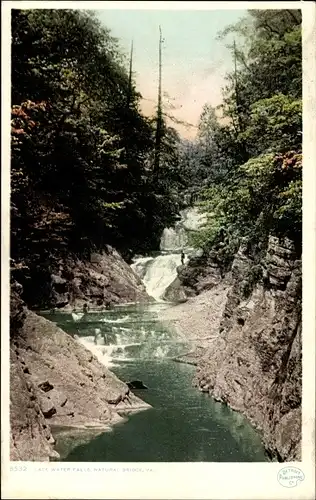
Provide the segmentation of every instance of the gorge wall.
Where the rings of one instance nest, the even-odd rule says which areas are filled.
[[[22,299],[22,295],[28,297],[31,304],[36,302],[39,292],[31,293],[31,283],[25,292],[21,284],[12,279],[11,285],[10,310],[10,456],[11,460],[38,461],[58,459],[58,455],[54,449],[55,440],[52,434],[53,426],[69,427],[87,429],[107,429],[111,425],[123,420],[119,412],[136,411],[149,407],[131,392],[127,386],[99,362],[97,358],[74,339],[51,322],[30,311]],[[91,262],[86,263],[77,259],[71,259],[60,264],[59,273],[48,274],[51,278],[42,285],[46,287],[46,305],[50,307],[79,307],[86,302],[94,307],[105,304],[149,299],[140,280],[114,249],[110,249],[109,254],[94,255]]]
[[[287,239],[280,241],[274,237],[270,237],[266,254],[259,264],[254,261],[246,246],[242,246],[235,257],[230,272],[222,278],[220,270],[211,258],[194,259],[189,265],[180,267],[176,281],[169,288],[167,294],[196,297],[177,307],[185,307],[191,318],[179,317],[179,327],[203,330],[200,334],[209,340],[205,340],[201,349],[196,348],[194,359],[197,369],[195,385],[218,400],[229,404],[232,408],[245,414],[261,432],[265,445],[271,456],[281,461],[301,460],[301,403],[302,381],[301,342],[301,262],[297,257],[293,243]],[[199,310],[194,315],[195,299],[205,297]],[[192,359],[192,352],[188,359]]]
[[[94,307],[123,302],[146,302],[150,299],[141,280],[113,247],[107,245],[103,253],[91,253],[89,260],[69,253],[63,258],[51,258],[49,264],[42,263],[38,266],[30,264],[27,272],[23,269],[14,269],[12,275],[23,287],[23,298],[32,309],[51,308],[81,308],[85,302],[90,306]]]

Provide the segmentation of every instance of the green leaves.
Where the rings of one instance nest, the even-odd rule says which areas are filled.
[[[236,70],[227,75],[227,84],[223,91],[222,114],[228,122],[224,125],[216,118],[215,111],[206,105],[201,116],[200,141],[203,160],[208,168],[207,180],[209,188],[200,192],[200,207],[208,213],[207,224],[194,238],[196,244],[207,250],[214,249],[224,255],[227,263],[243,238],[254,244],[265,243],[269,234],[287,235],[299,246],[301,242],[302,201],[301,197],[302,183],[302,166],[301,143],[302,139],[301,56],[301,12],[282,10],[278,11],[250,10],[247,18],[227,28],[221,36],[236,37],[236,47],[229,41],[236,64]]]
[[[301,238],[301,196],[302,182],[301,177],[302,159],[301,154],[292,151],[283,155],[270,153],[251,159],[245,164],[239,167],[239,176],[235,176],[230,182],[218,186],[214,186],[202,192],[201,210],[208,213],[206,227],[195,236],[194,243],[208,250],[224,239],[226,234],[227,244],[233,249],[241,239],[245,237],[249,240],[255,242],[266,239],[269,234],[287,235],[296,241]]]
[[[278,208],[275,212],[275,216],[280,220],[282,224],[286,221],[289,223],[293,223],[293,222],[297,225],[297,229],[301,225],[302,213],[302,179],[296,179],[298,180],[291,181],[287,187],[280,193],[278,197],[280,202],[280,206]]]
[[[109,243],[124,251],[137,248],[138,253],[157,245],[163,226],[171,224],[177,208],[172,191],[178,182],[178,137],[174,130],[166,129],[162,151],[163,175],[156,184],[152,183],[152,167],[150,160],[153,149],[154,125],[139,112],[140,95],[136,90],[134,82],[129,82],[126,56],[119,51],[117,41],[106,28],[102,26],[91,11],[60,9],[12,10],[12,160],[11,165],[12,251],[18,259],[28,259],[35,252],[40,258],[50,252],[57,255],[66,249],[81,252]],[[47,224],[51,213],[55,222]],[[65,219],[52,214],[65,214]]]
[[[299,148],[301,141],[302,117],[302,103],[301,99],[295,99],[290,96],[286,96],[282,94],[277,94],[272,97],[267,99],[262,99],[251,105],[250,110],[249,123],[245,131],[240,134],[241,138],[251,144],[255,144],[256,151],[262,152],[269,151],[287,151],[290,147]]]

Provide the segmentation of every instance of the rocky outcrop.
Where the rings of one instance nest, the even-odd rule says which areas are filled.
[[[23,296],[28,305],[33,309],[54,308],[80,308],[86,303],[91,307],[106,307],[107,305],[125,302],[144,302],[151,301],[141,280],[113,247],[107,246],[103,253],[97,253],[91,254],[89,260],[83,260],[74,255],[68,254],[66,258],[51,261],[50,265],[30,269],[28,279],[20,272],[15,277],[23,286],[24,291]]]
[[[188,298],[197,295],[203,291],[212,289],[214,286],[218,285],[222,278],[221,271],[218,265],[214,262],[210,256],[200,256],[191,258],[188,264],[177,267],[177,276],[173,282],[168,286],[164,294],[163,298],[171,302],[183,302]]]
[[[139,277],[123,259],[117,251],[108,246],[107,252],[100,254],[92,254],[88,263],[77,260],[73,263],[72,261],[66,261],[60,268],[60,275],[68,278],[69,304],[76,307],[81,307],[85,302],[93,306],[101,306],[126,302],[145,302],[151,300],[148,295],[144,285]]]
[[[51,322],[26,309],[19,301],[18,294],[14,292],[15,305],[19,304],[19,310],[23,309],[23,321],[18,330],[11,331],[11,369],[10,392],[11,452],[11,460],[21,460],[28,461],[47,460],[58,457],[53,448],[55,441],[50,430],[56,426],[62,426],[78,428],[105,428],[121,420],[120,412],[135,411],[149,406],[134,395],[127,386],[101,364],[93,354]],[[11,306],[11,316],[15,319],[17,315]]]
[[[205,392],[209,392],[218,400],[228,403],[233,409],[243,412],[262,432],[265,445],[272,455],[280,461],[299,460],[301,441],[301,262],[295,259],[295,249],[289,240],[280,242],[275,238],[270,238],[267,254],[262,266],[262,278],[258,282],[254,277],[258,272],[258,268],[252,273],[254,265],[243,249],[238,252],[232,267],[232,285],[227,296],[227,300],[220,327],[220,334],[214,342],[210,343],[200,360],[195,383]]]
[[[301,460],[301,393],[302,389],[301,372],[301,262],[297,257],[293,243],[286,238],[282,241],[270,236],[266,253],[259,259],[244,243],[235,256],[230,270],[217,284],[213,279],[213,270],[210,275],[211,287],[185,302],[163,312],[164,321],[172,321],[178,332],[190,340],[191,350],[179,360],[195,364],[197,368],[194,384],[202,391],[229,405],[234,409],[246,415],[261,432],[267,451],[279,461]],[[189,276],[185,282],[191,282],[197,292],[199,279],[203,284],[204,274],[187,265],[186,273],[193,269],[192,280]]]
[[[178,276],[174,279],[174,280],[166,289],[163,295],[163,300],[174,303],[177,303],[186,302],[188,298],[183,286],[182,285],[180,280]]]
[[[14,347],[10,351],[11,358],[10,363],[10,419],[11,423],[10,444],[10,460],[15,461],[19,460],[26,461],[46,461],[59,458],[58,454],[54,451],[53,447],[55,440],[52,435],[49,425],[47,425],[37,394],[36,388],[26,373],[24,372],[25,366],[19,360]]]

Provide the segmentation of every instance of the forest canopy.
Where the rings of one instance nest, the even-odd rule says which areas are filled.
[[[174,224],[186,194],[192,194],[208,217],[204,228],[194,239],[194,244],[208,251],[219,246],[223,259],[229,263],[241,240],[246,239],[253,245],[264,244],[270,234],[293,239],[299,251],[301,247],[302,145],[302,75],[301,12],[289,10],[250,10],[245,18],[224,30],[219,37],[231,50],[234,69],[226,77],[226,84],[222,91],[222,104],[216,109],[206,103],[202,111],[195,140],[184,140],[169,126],[164,113],[158,109],[157,116],[145,117],[140,110],[141,94],[136,90],[131,61],[119,48],[118,42],[91,11],[62,9],[54,10],[12,10],[11,189],[11,251],[12,269],[41,265],[69,252],[88,256],[92,250],[102,250],[107,243],[116,246],[128,260],[133,255],[158,250],[162,228]],[[155,167],[158,119],[160,130],[159,172]]]
[[[12,138],[11,185],[11,262],[28,265],[32,254],[32,264],[69,252],[87,255],[93,250],[103,249],[106,243],[114,245],[128,258],[136,251],[145,252],[156,248],[164,226],[172,224],[178,209],[175,187],[177,180],[177,150],[179,138],[163,121],[164,128],[159,176],[153,183],[153,162],[156,119],[143,117],[139,106],[141,95],[136,90],[128,59],[120,50],[117,41],[91,11],[75,10],[35,10],[12,10],[12,85],[11,134]]]
[[[196,184],[205,185],[202,190],[198,189],[201,209],[208,213],[208,221],[203,231],[195,237],[195,244],[207,249],[220,245],[221,256],[229,262],[242,239],[253,245],[265,246],[269,234],[281,237],[287,236],[295,242],[299,254],[301,250],[302,218],[302,69],[301,12],[286,10],[249,10],[246,18],[235,25],[229,27],[219,36],[223,40],[229,35],[235,41],[229,45],[234,63],[234,70],[226,76],[227,83],[223,91],[223,104],[216,110],[206,103],[200,118],[197,140],[186,157],[187,169],[195,172]]]

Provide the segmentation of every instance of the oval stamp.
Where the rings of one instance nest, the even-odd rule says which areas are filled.
[[[279,483],[283,486],[289,488],[295,487],[306,478],[304,474],[300,469],[296,467],[289,466],[283,468],[278,472],[278,476],[277,477]]]

